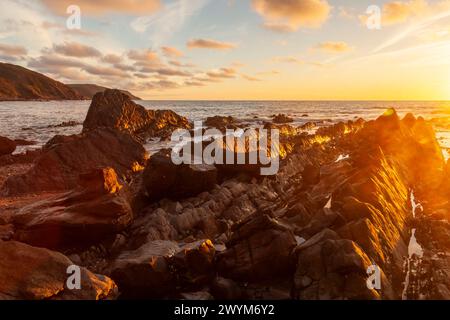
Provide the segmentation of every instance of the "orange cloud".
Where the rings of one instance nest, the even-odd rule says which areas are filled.
[[[253,9],[265,18],[265,27],[276,31],[281,31],[285,32],[290,31],[296,31],[302,27],[311,28],[318,28],[328,19],[331,9],[332,9],[326,0],[252,0]]]
[[[135,61],[135,66],[154,67],[161,66],[161,62],[159,57],[157,53],[156,52],[149,49],[145,49],[147,50],[130,50],[127,54],[128,58],[131,60]]]
[[[66,42],[66,43],[59,45],[54,45],[53,47],[53,51],[57,53],[62,54],[67,56],[83,58],[86,57],[98,57],[102,55],[100,51],[92,47],[88,46],[75,42]]]
[[[178,50],[177,48],[171,47],[162,47],[161,49],[164,55],[170,57],[175,57],[173,58],[181,57],[184,55],[182,51]]]
[[[71,5],[76,5],[80,7],[82,14],[95,15],[100,15],[113,12],[128,13],[128,14],[139,15],[154,12],[159,9],[162,5],[160,0],[84,0],[41,0],[47,7],[55,13],[61,15],[67,15],[66,9]]]
[[[386,26],[404,23],[412,19],[425,18],[437,14],[445,12],[450,10],[450,0],[444,0],[430,4],[427,0],[410,0],[408,1],[394,1],[384,4],[382,8],[382,24]],[[366,15],[359,16],[361,23],[366,24],[368,16]]]
[[[188,41],[187,46],[190,49],[198,48],[203,49],[207,49],[226,50],[236,48],[237,46],[236,44],[218,41],[214,40],[206,39],[194,39]]]
[[[207,75],[209,78],[218,79],[224,79],[235,78],[235,77],[237,73],[236,69],[232,68],[221,68],[221,69],[208,72]]]
[[[4,54],[5,55],[13,55],[11,56],[18,55],[26,55],[27,53],[27,49],[21,46],[11,45],[4,44],[0,44],[0,53]]]
[[[296,57],[292,56],[279,56],[281,57],[276,57],[272,58],[272,61],[276,63],[287,63],[302,64],[303,62],[303,61]]]
[[[402,23],[406,21],[411,17],[415,15],[420,15],[428,5],[426,1],[422,0],[413,0],[405,2],[398,1],[387,3],[383,6],[383,10],[382,19],[383,24],[388,25]]]
[[[324,42],[320,43],[313,48],[315,49],[330,53],[342,53],[347,52],[352,50],[352,46],[351,48],[347,43],[343,42],[334,42],[330,41],[328,42]]]

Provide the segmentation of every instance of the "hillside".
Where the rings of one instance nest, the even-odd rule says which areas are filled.
[[[0,100],[6,101],[23,100],[80,100],[85,99],[84,97],[63,83],[56,81],[42,74],[38,73],[17,65],[4,63],[0,63]]]
[[[71,89],[75,91],[79,94],[90,99],[92,99],[95,94],[99,92],[102,92],[110,88],[105,87],[93,84],[67,84]],[[128,91],[123,90],[119,90],[128,96],[133,100],[141,100],[141,98],[135,96]]]

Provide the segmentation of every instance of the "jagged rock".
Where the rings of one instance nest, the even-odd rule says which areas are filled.
[[[99,128],[110,128],[127,132],[144,140],[149,137],[168,137],[175,129],[182,128],[191,128],[187,119],[176,114],[175,112],[166,110],[148,110],[132,101],[130,97],[119,90],[108,89],[95,95],[93,99],[86,118],[83,125],[83,131],[85,132]]]
[[[261,215],[253,218],[237,226],[232,235],[231,239],[226,244],[227,250],[218,256],[218,268],[220,274],[233,279],[248,281],[251,280],[261,280],[280,275],[290,270],[292,259],[291,253],[296,245],[296,241],[292,231],[275,220],[265,215]]]
[[[307,185],[314,185],[320,182],[320,167],[312,165],[306,165],[304,169],[302,174],[303,182]]]
[[[169,150],[163,150],[152,156],[144,172],[144,184],[148,197],[154,200],[158,200],[162,198],[184,198],[197,195],[201,192],[211,190],[217,182],[217,170],[214,166],[201,164],[202,165],[187,165],[183,164],[179,165],[175,165],[171,158],[171,154]]]
[[[367,275],[366,270],[372,263],[368,256],[364,253],[358,245],[349,240],[342,240],[334,233],[327,230],[322,233],[314,237],[299,247],[296,251],[298,255],[297,269],[294,278],[294,294],[296,298],[310,300],[321,299],[376,299],[380,297],[379,293],[374,290],[369,290],[366,283]],[[388,286],[388,282],[384,281],[384,286]],[[385,292],[388,292],[387,287]]]
[[[278,114],[273,117],[273,123],[282,124],[288,123],[292,123],[294,121],[293,118],[290,117],[284,114]]]
[[[10,224],[6,224],[4,225],[0,225],[0,240],[8,241],[9,240],[13,237],[15,231],[14,226],[15,225]]]
[[[183,285],[202,284],[207,284],[214,275],[214,265],[213,265],[216,252],[215,247],[210,240],[200,240],[188,244],[182,245],[175,255],[169,260],[173,269],[174,269],[178,279],[178,283]]]
[[[66,282],[71,273],[67,273],[68,267],[74,264],[67,257],[60,253],[47,250],[48,249],[36,248],[19,242],[11,241],[0,241],[0,254],[2,258],[0,262],[0,297],[5,299],[34,300],[62,299],[67,300],[94,300],[115,298],[118,292],[117,287],[113,281],[107,277],[94,274],[85,268],[81,268],[81,289],[77,289],[71,290],[67,288]]]
[[[208,117],[205,122],[205,125],[208,127],[217,129],[221,130],[230,129],[234,129],[237,127],[236,125],[238,121],[234,117],[228,116],[215,116],[211,117]]]
[[[121,253],[113,263],[111,267],[111,276],[117,283],[126,297],[138,297],[140,296],[160,298],[174,290],[176,281],[175,276],[170,270],[169,259],[180,249],[176,242],[160,240],[156,240],[147,243],[135,250]]]
[[[13,141],[5,137],[0,136],[0,156],[12,154],[15,151],[16,147],[16,143]]]
[[[418,189],[417,193],[426,192],[431,192],[437,188],[442,180],[445,164],[441,149],[432,126],[422,118],[415,119],[409,115],[401,121],[394,109],[389,109],[381,116],[377,120],[368,122],[355,136],[353,141],[352,156],[356,161],[356,163],[364,167],[371,163],[378,162],[380,151],[386,156],[395,158],[398,164],[398,168],[410,184],[416,184]]]
[[[34,192],[69,190],[77,186],[79,172],[86,172],[99,167],[112,167],[121,176],[128,174],[145,162],[146,153],[143,147],[128,134],[109,129],[100,129],[78,135],[66,136],[57,136],[50,140],[43,149],[43,153],[36,159],[34,167],[25,174],[11,177],[5,183],[1,192],[7,195],[15,195]]]
[[[13,223],[17,229],[14,236],[17,240],[38,246],[50,248],[58,248],[72,246],[85,246],[97,242],[107,235],[111,235],[121,231],[130,224],[133,214],[122,186],[118,183],[116,174],[112,168],[107,168],[95,170],[80,176],[80,187],[70,192],[35,203],[23,208],[13,216]]]

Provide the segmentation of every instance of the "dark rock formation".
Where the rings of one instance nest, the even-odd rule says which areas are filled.
[[[117,287],[112,280],[104,276],[94,274],[86,269],[81,267],[81,282],[82,290],[71,290],[67,288],[66,281],[70,275],[67,271],[69,266],[74,265],[74,263],[61,253],[50,251],[46,249],[32,247],[23,243],[12,241],[0,241],[0,254],[2,257],[0,264],[0,299],[12,300],[90,300],[109,299],[117,297],[118,293]]]
[[[208,117],[205,122],[205,125],[210,128],[213,128],[218,129],[222,131],[228,129],[233,129],[237,128],[238,120],[233,117],[229,116],[228,117],[224,116],[215,116],[211,117]]]
[[[99,167],[111,167],[122,177],[145,162],[146,153],[143,147],[128,134],[110,129],[100,129],[87,132],[79,135],[65,136],[56,136],[46,144],[41,155],[36,159],[34,167],[26,174],[9,178],[6,182],[2,190],[4,194],[10,195],[34,192],[68,190],[77,186],[78,176],[81,172],[86,172]]]
[[[274,116],[272,121],[276,124],[283,124],[290,123],[294,122],[293,118],[290,117],[284,114],[279,114]]]
[[[158,200],[165,197],[170,198],[184,198],[197,195],[201,192],[211,190],[217,182],[217,170],[214,166],[201,164],[202,165],[187,165],[183,164],[179,165],[175,165],[172,160],[170,150],[163,150],[152,156],[144,172],[144,184],[148,197],[152,199]]]
[[[79,247],[86,246],[97,242],[109,235],[113,235],[121,231],[131,223],[133,214],[122,186],[118,183],[116,174],[112,168],[106,168],[96,170],[80,176],[80,187],[68,193],[39,202],[23,208],[14,216],[12,221],[16,228],[15,239],[32,245],[54,249],[56,248]]]
[[[162,137],[167,138],[175,129],[184,128],[191,128],[187,119],[178,115],[174,111],[158,110],[148,110],[132,101],[129,96],[117,90],[108,90],[96,94],[93,99],[83,126],[83,133],[100,128],[109,128],[121,131],[127,132],[143,140],[149,137]]]
[[[223,253],[219,255],[218,268],[220,273],[227,277],[243,281],[248,280],[263,280],[278,276],[292,270],[293,262],[291,253],[297,244],[293,233],[285,226],[267,216],[263,215],[254,217],[247,222],[240,224],[233,233],[232,237],[227,243],[227,250]]]
[[[1,137],[0,135],[0,156],[12,154],[15,151],[16,147],[16,143],[13,141],[5,137]]]

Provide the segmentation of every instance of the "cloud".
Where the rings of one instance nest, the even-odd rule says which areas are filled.
[[[151,13],[156,11],[162,7],[162,4],[160,0],[97,0],[90,0],[41,0],[42,3],[55,13],[59,15],[67,15],[66,11],[69,6],[74,4],[80,7],[82,14],[92,15],[97,16],[116,12],[124,14],[139,15],[143,13]]]
[[[54,56],[47,55],[45,56],[41,56],[38,58],[32,58],[28,63],[29,66],[33,68],[42,69],[46,70],[44,69],[59,67],[69,68],[70,67],[76,67],[80,68],[84,66],[85,65],[81,62],[77,60],[70,59]]]
[[[448,12],[450,9],[450,1],[446,0],[436,1],[431,3],[425,0],[409,0],[405,1],[393,1],[385,3],[382,8],[382,26],[388,26],[400,24],[415,20],[415,21],[425,19]],[[362,15],[358,17],[364,26],[368,18],[368,15]]]
[[[303,61],[296,57],[292,56],[278,56],[280,57],[276,57],[272,58],[272,61],[276,63],[287,63],[302,64],[303,62]]]
[[[99,76],[105,76],[122,77],[127,76],[127,73],[121,70],[116,69],[116,68],[86,65],[84,67],[83,65],[83,70],[91,74]]]
[[[265,29],[281,33],[288,33],[296,31],[296,28],[288,24],[278,23],[265,22],[263,25]]]
[[[236,74],[237,74],[237,70],[233,68],[220,68],[220,69],[207,72],[207,76],[211,78],[218,79],[224,79],[235,78]]]
[[[342,42],[334,42],[330,41],[328,42],[324,42],[320,43],[314,47],[314,49],[329,53],[342,53],[347,52],[352,50],[353,48],[348,45],[347,43],[340,41]]]
[[[117,64],[122,62],[122,57],[118,55],[114,54],[108,54],[102,57],[102,61],[111,64]]]
[[[130,50],[127,54],[128,58],[131,60],[135,61],[134,65],[138,66],[143,67],[158,67],[162,65],[162,63],[158,54],[154,51],[150,49],[145,49],[147,50]]]
[[[161,50],[165,56],[169,57],[178,58],[183,56],[184,55],[182,51],[178,50],[178,49],[173,47],[169,47],[165,46],[166,47],[162,47]]]
[[[210,2],[210,0],[175,0],[165,5],[163,9],[149,16],[141,16],[133,20],[130,25],[133,30],[140,33],[148,33],[148,37],[152,45],[156,47],[167,42],[169,38],[179,31],[183,29],[184,25],[198,12]]]
[[[60,54],[68,56],[81,58],[92,57],[98,57],[102,56],[101,52],[93,47],[84,45],[76,42],[66,42],[66,43],[58,45],[53,45],[53,51]]]
[[[267,28],[280,32],[296,31],[302,27],[309,28],[319,28],[328,18],[332,8],[326,0],[252,0],[253,9],[266,19],[264,26]]]
[[[413,0],[405,2],[397,1],[391,2],[384,4],[382,12],[382,21],[383,25],[389,25],[401,23],[405,22],[411,17],[420,15],[427,9],[428,5],[427,1],[421,0]]]
[[[184,63],[174,60],[170,60],[169,63],[170,64],[176,67],[191,68],[195,67],[195,65],[190,63]]]
[[[271,70],[267,71],[262,71],[257,74],[259,75],[266,76],[273,75],[277,75],[281,73],[280,71],[276,70]]]
[[[9,56],[26,55],[28,52],[26,48],[22,46],[13,45],[5,44],[1,44],[0,42],[0,53],[3,55]]]
[[[140,85],[140,87],[138,90],[142,91],[151,89],[156,90],[160,90],[160,91],[169,89],[173,89],[180,88],[181,86],[178,82],[167,80],[160,80],[158,81],[152,81],[146,82]]]
[[[99,34],[98,33],[83,29],[67,29],[67,28],[64,24],[60,24],[47,21],[44,21],[41,25],[41,27],[45,30],[49,30],[54,29],[59,31],[62,33],[76,36],[93,37],[99,36]]]
[[[236,44],[214,40],[208,39],[192,39],[187,42],[187,46],[190,50],[191,49],[197,48],[204,49],[227,50],[236,48],[237,46]]]
[[[163,67],[164,68],[143,68],[139,71],[145,73],[156,73],[160,75],[167,76],[180,76],[184,77],[191,76],[191,74],[187,72],[171,68],[167,68]]]
[[[254,82],[257,82],[262,81],[262,80],[256,77],[249,75],[245,74],[241,74],[241,77],[246,80]]]
[[[418,35],[434,25],[439,22],[450,17],[450,1],[447,1],[449,8],[439,13],[427,17],[422,19],[415,23],[409,26],[404,30],[399,33],[388,39],[376,48],[375,47],[374,53],[379,52],[387,48],[395,45],[413,35]]]

